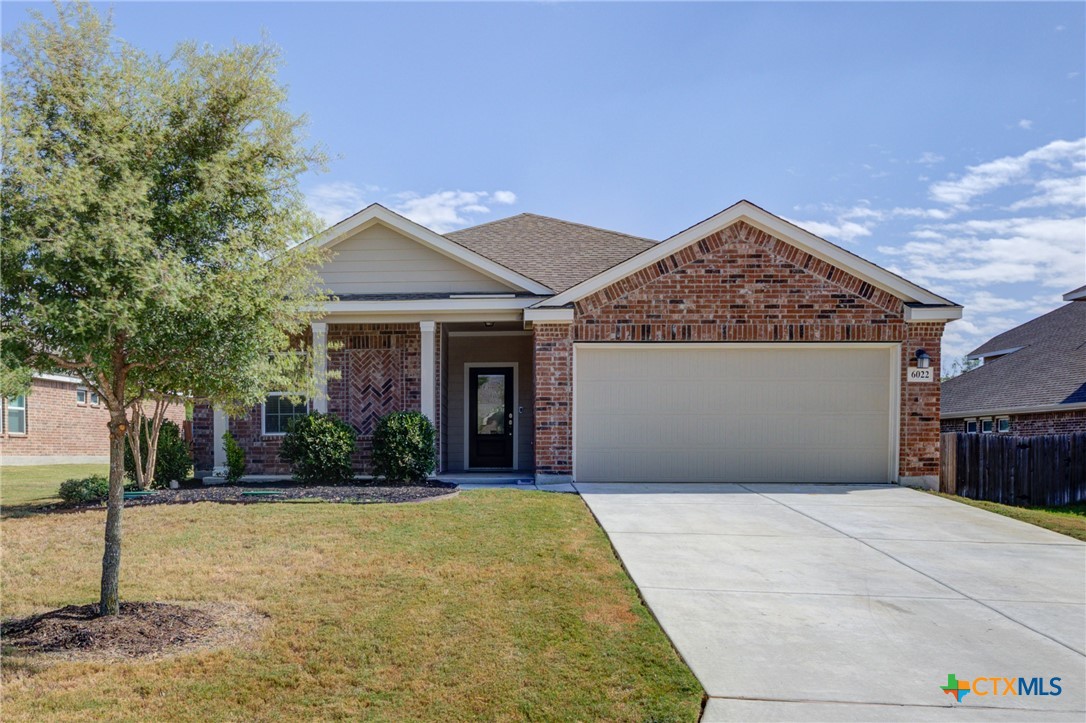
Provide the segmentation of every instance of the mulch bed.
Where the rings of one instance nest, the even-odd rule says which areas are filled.
[[[320,501],[342,503],[369,504],[417,502],[446,496],[455,492],[456,484],[438,481],[429,481],[412,485],[385,486],[377,484],[364,484],[305,486],[291,480],[256,482],[242,484],[198,485],[187,486],[177,490],[169,489],[154,490],[154,494],[124,501],[125,508],[164,504],[186,504],[206,501],[235,504],[304,501]],[[76,505],[58,505],[40,509],[39,511],[63,511],[101,509],[105,507],[105,502]],[[275,491],[275,495],[243,495],[251,491]]]
[[[4,621],[1,634],[6,647],[13,652],[25,654],[42,654],[61,659],[75,660],[158,657],[237,644],[254,635],[267,618],[240,605],[228,603],[212,603],[200,605],[182,605],[152,602],[121,602],[119,615],[99,617],[97,604],[66,607],[25,618]]]

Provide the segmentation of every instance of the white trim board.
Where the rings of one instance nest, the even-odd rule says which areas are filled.
[[[519,409],[519,362],[509,362],[464,362],[463,404],[464,423],[463,446],[463,466],[465,471],[516,471],[519,467],[519,436],[521,427]],[[513,449],[513,463],[511,468],[471,467],[470,462],[470,436],[469,431],[471,422],[470,415],[470,372],[471,368],[512,368],[513,372]]]
[[[960,307],[953,302],[929,291],[750,203],[744,200],[605,271],[537,304],[536,308],[558,307],[579,300],[624,278],[714,233],[742,221],[785,241],[906,301],[946,307],[945,314],[960,314]]]
[[[377,224],[385,225],[421,244],[491,278],[515,288],[537,294],[546,295],[553,293],[549,287],[493,261],[379,204],[374,203],[306,241],[302,245],[323,248],[331,248],[351,235]]]

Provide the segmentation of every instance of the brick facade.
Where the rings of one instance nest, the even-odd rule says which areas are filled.
[[[371,471],[372,435],[378,418],[392,411],[419,411],[421,407],[421,332],[418,324],[330,324],[328,328],[328,411],[352,425],[359,432],[358,443],[352,462],[356,472],[368,475]],[[289,475],[290,466],[278,458],[283,436],[263,434],[263,405],[256,405],[244,416],[229,419],[229,429],[246,453],[246,474]],[[198,405],[194,411],[193,434],[198,470],[210,470],[214,467],[213,411],[209,405]],[[440,380],[442,371],[440,342],[441,332],[439,327],[435,334],[436,377]],[[439,382],[434,388],[439,396],[441,387]]]
[[[1010,415],[981,415],[994,419],[998,417],[1009,417],[1010,427],[1009,434],[1020,436],[1034,436],[1054,434],[1066,434],[1076,432],[1086,432],[1086,410],[1057,411],[1043,413]],[[943,432],[965,432],[965,418],[957,419],[942,419],[941,428]]]
[[[575,303],[574,323],[537,325],[535,333],[537,472],[549,475],[572,475],[572,343],[581,341],[618,342],[901,342],[902,346],[902,395],[900,410],[899,474],[904,477],[930,477],[938,474],[940,384],[906,384],[903,378],[916,350],[922,348],[930,354],[932,367],[939,369],[942,323],[905,323],[902,302],[892,295],[785,242],[747,224],[738,223],[705,238]]]
[[[35,458],[33,462],[54,463],[89,461],[93,458],[108,460],[109,452],[108,424],[109,414],[104,404],[92,405],[88,391],[86,404],[79,404],[77,398],[78,383],[34,378],[26,398],[26,434],[10,434],[8,420],[8,400],[4,399],[1,406],[3,425],[0,435],[0,454],[6,464],[18,463],[21,458]],[[185,421],[184,404],[174,404],[167,410],[167,418],[180,425]]]

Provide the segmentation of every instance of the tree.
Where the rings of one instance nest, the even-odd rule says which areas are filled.
[[[74,374],[101,397],[109,412],[110,468],[100,606],[102,615],[118,613],[124,441],[144,405],[177,393],[212,400],[234,411],[254,404],[271,388],[310,389],[310,363],[303,335],[323,297],[318,286],[319,251],[291,243],[309,236],[318,228],[297,186],[300,175],[324,163],[321,151],[303,145],[304,119],[286,111],[286,90],[276,81],[279,53],[266,41],[220,51],[184,43],[168,58],[147,54],[112,37],[112,23],[83,3],[56,6],[53,20],[39,13],[3,45],[9,57],[3,102],[3,167],[0,173],[0,283],[3,381],[27,379],[26,369]]]
[[[946,381],[978,367],[981,363],[979,359],[964,356],[959,359],[955,360],[948,371],[941,376],[941,381]]]

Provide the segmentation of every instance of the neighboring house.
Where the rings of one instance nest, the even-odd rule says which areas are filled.
[[[942,431],[948,432],[1008,433],[1025,436],[1086,431],[1086,285],[1064,295],[1067,304],[993,338],[969,354],[969,358],[981,360],[982,365],[942,383]]]
[[[231,420],[207,407],[197,407],[193,422],[198,469],[207,470],[226,462],[219,440],[228,428],[245,449],[251,474],[283,474],[289,469],[277,456],[288,419],[312,409],[334,413],[354,425],[360,436],[355,469],[368,473],[372,430],[378,416],[396,410],[420,410],[436,422],[440,471],[511,470],[534,474],[537,482],[586,481],[884,482],[935,483],[939,461],[939,383],[907,380],[938,370],[943,324],[960,317],[961,307],[744,201],[660,243],[529,213],[441,235],[374,204],[309,241],[335,252],[320,274],[335,296],[311,330],[319,392],[308,404],[296,406],[278,393],[244,417]],[[914,375],[920,356],[932,366]]]
[[[24,465],[78,463],[105,463],[109,462],[108,411],[96,393],[85,388],[78,379],[62,375],[34,374],[28,394],[3,399],[0,417],[0,464],[7,466]],[[185,416],[184,404],[171,405],[166,417],[181,425]]]

